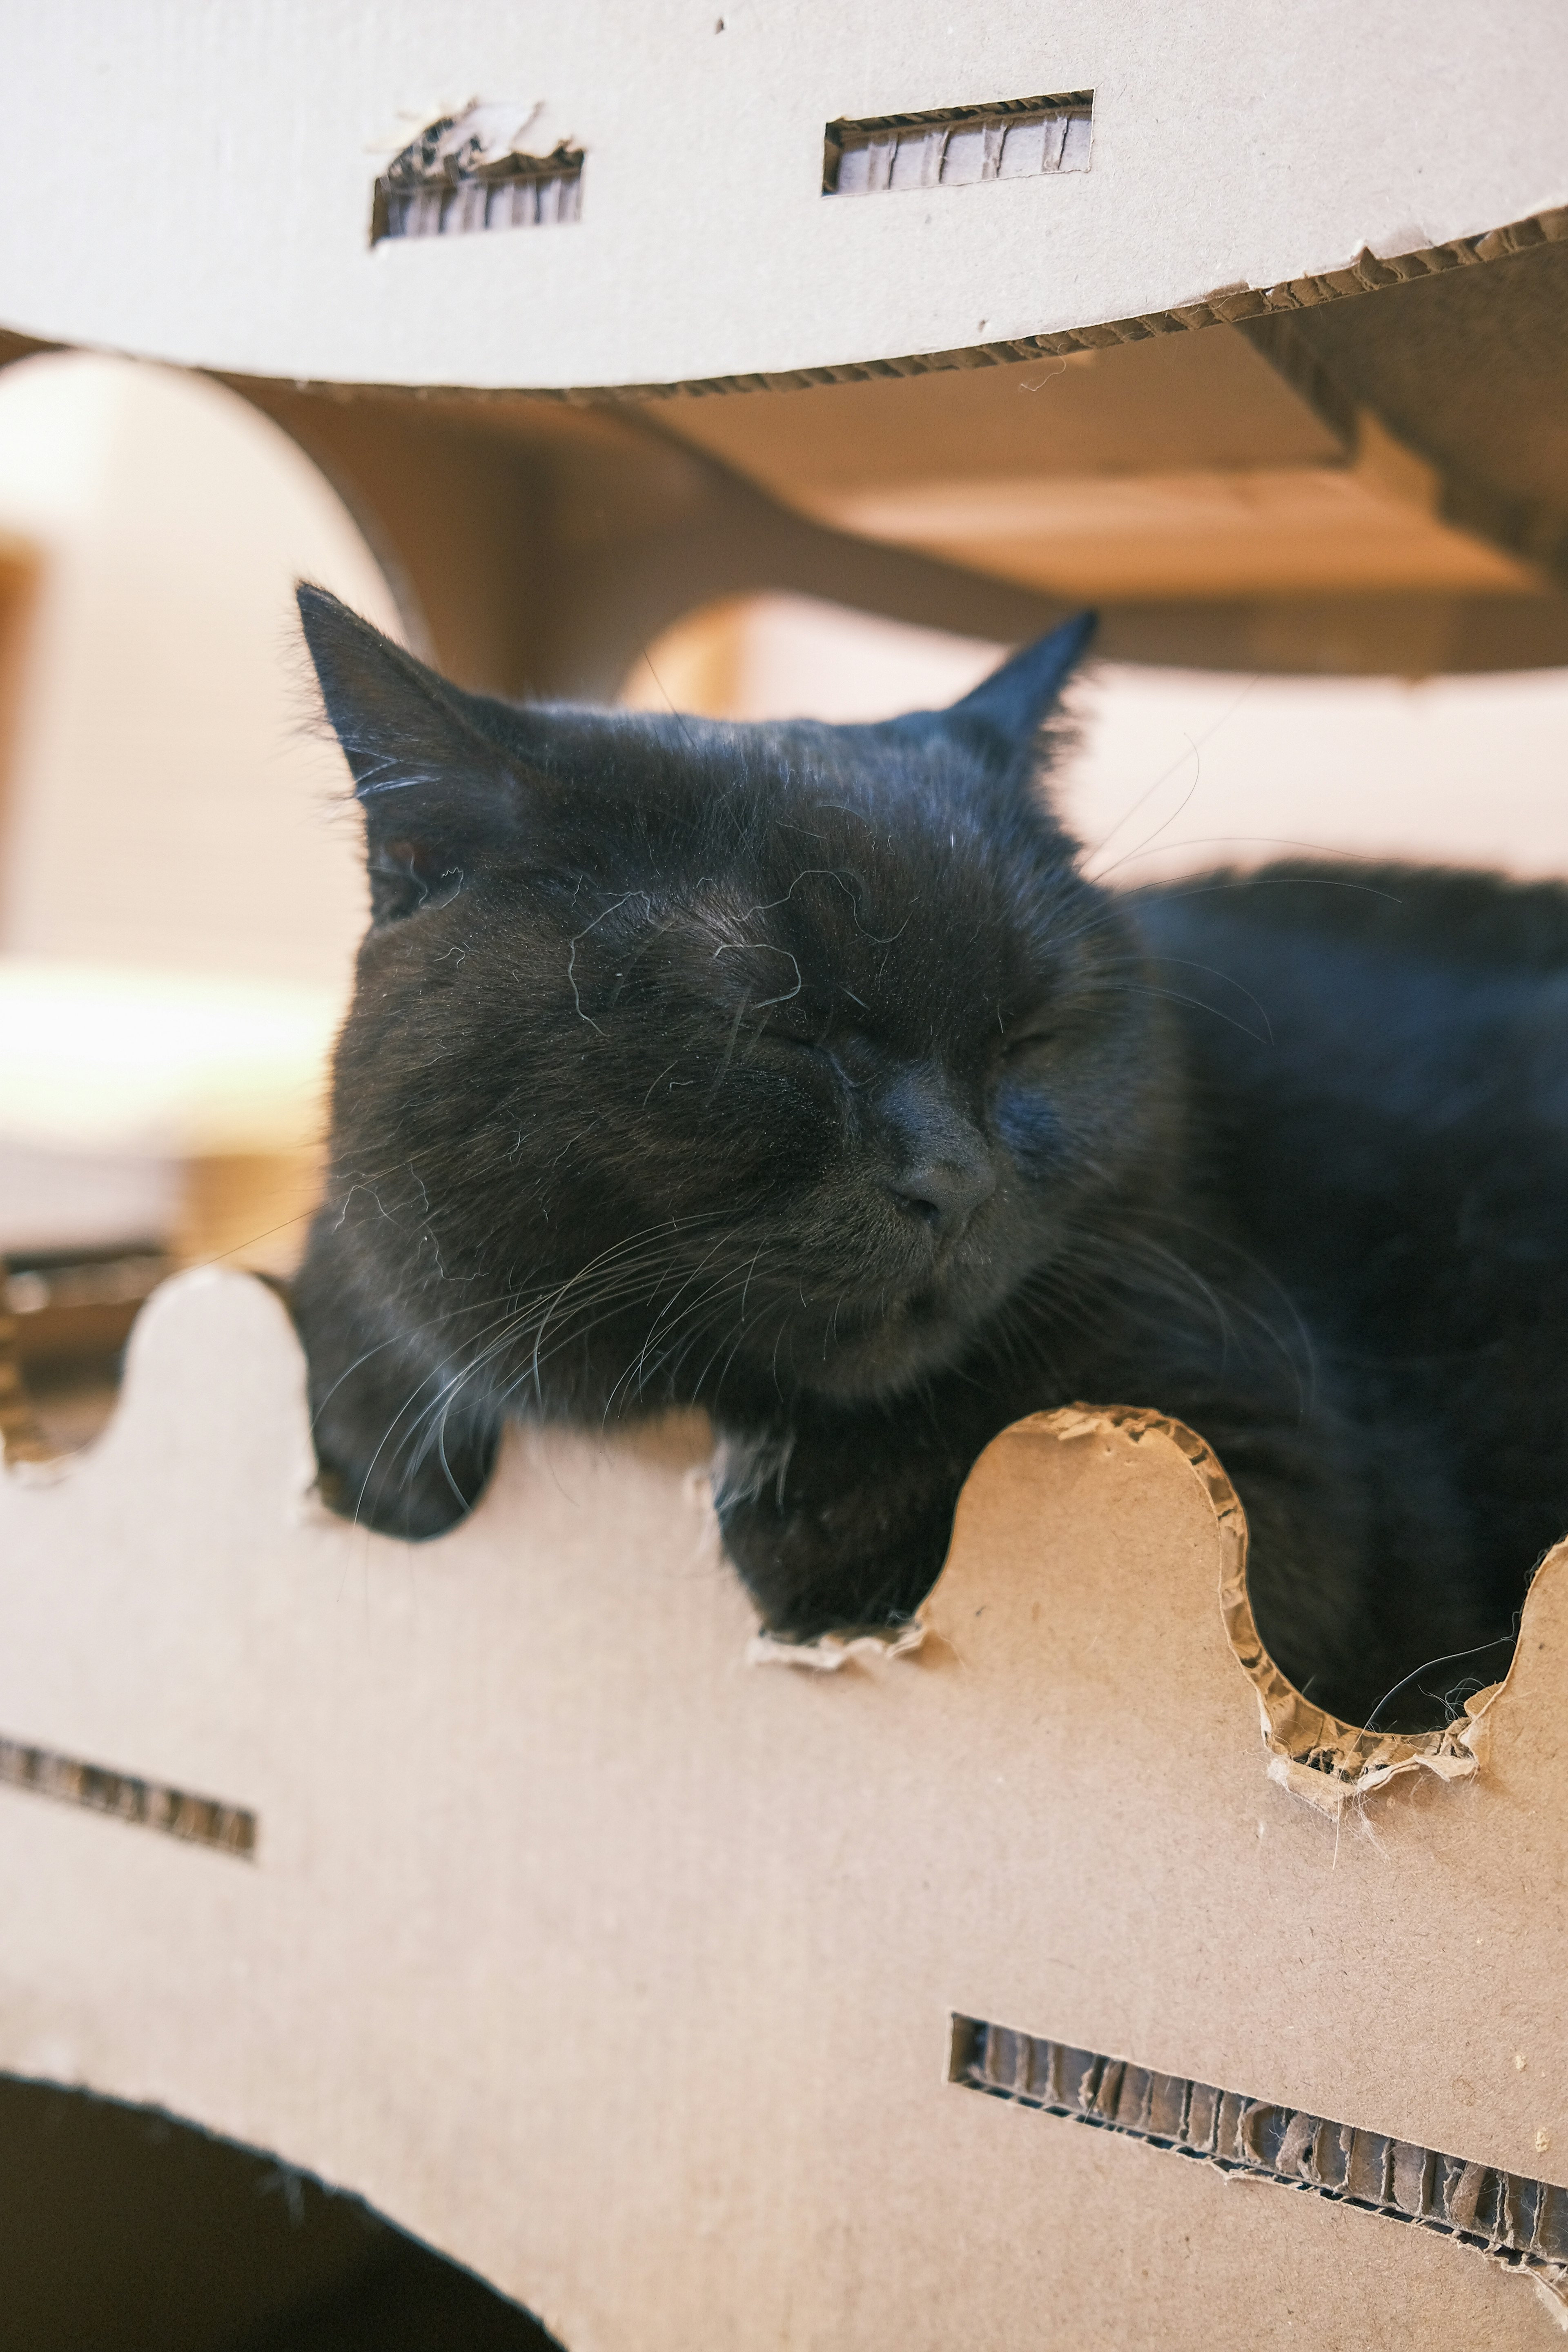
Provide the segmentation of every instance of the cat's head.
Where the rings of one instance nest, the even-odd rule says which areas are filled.
[[[1077,620],[1017,656],[952,708],[870,725],[742,724],[544,704],[516,707],[455,689],[318,589],[301,589],[301,614],[325,700],[363,809],[374,914],[335,1074],[334,1170],[344,1197],[374,1200],[364,1236],[406,1312],[435,1318],[468,1297],[556,1299],[545,1352],[579,1399],[761,1398],[763,1392],[891,1393],[961,1357],[981,1325],[1013,1299],[1049,1306],[1155,1151],[1160,1072],[1151,998],[1131,982],[1129,937],[1111,900],[1083,879],[1043,790],[1044,725],[1093,625]]]

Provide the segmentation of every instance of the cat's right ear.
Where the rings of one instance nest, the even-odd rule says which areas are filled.
[[[349,765],[365,821],[374,921],[384,924],[451,898],[477,857],[515,840],[524,815],[524,783],[503,747],[483,723],[484,705],[447,683],[326,591],[303,582],[296,590],[301,623],[329,719]]]
[[[939,723],[950,733],[962,736],[994,759],[1000,759],[1021,777],[1031,774],[1039,731],[1058,704],[1064,688],[1091,643],[1098,625],[1098,614],[1087,610],[1022,649],[940,716]]]

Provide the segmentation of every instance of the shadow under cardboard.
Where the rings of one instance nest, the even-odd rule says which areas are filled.
[[[0,2075],[0,2352],[551,2352],[557,2343],[521,2308],[382,2219],[370,2207],[269,2158],[150,2109]]]

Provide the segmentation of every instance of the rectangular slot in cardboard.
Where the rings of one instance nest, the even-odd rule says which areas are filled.
[[[948,2078],[955,2084],[1205,2161],[1223,2170],[1270,2180],[1454,2236],[1507,2263],[1563,2284],[1568,2274],[1568,2192],[1550,2184],[1192,2080],[1170,2075],[954,2013]]]
[[[256,1858],[259,1822],[253,1811],[215,1799],[198,1796],[40,1748],[0,1737],[0,1785],[45,1796],[249,1860]]]
[[[837,195],[857,195],[943,186],[966,186],[992,181],[1089,170],[1090,159],[1093,91],[1078,92],[829,123],[825,130],[823,193]]]
[[[518,227],[567,224],[579,219],[584,152],[563,143],[542,156],[486,148],[484,128],[470,128],[492,110],[474,109],[432,124],[397,155],[374,183],[371,232],[372,246],[385,239],[468,234]]]

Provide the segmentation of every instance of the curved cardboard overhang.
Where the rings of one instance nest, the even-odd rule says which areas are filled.
[[[1219,0],[1173,12],[1149,0],[955,10],[936,1],[837,13],[807,3],[652,11],[623,0],[558,11],[391,7],[323,14],[302,0],[237,16],[163,0],[121,12],[78,4],[35,13],[10,45],[9,205],[0,234],[0,320],[40,338],[280,378],[552,389],[778,377],[1208,315],[1244,317],[1293,286],[1334,293],[1430,267],[1568,202],[1560,117],[1568,23],[1529,0],[1492,8],[1482,35],[1465,0],[1375,9],[1331,0],[1289,16]],[[1055,93],[1091,100],[1092,120],[1069,168],[854,196],[824,193],[825,133],[833,126],[992,108]],[[569,219],[474,233],[372,237],[376,179],[417,133],[478,101],[495,138],[537,163],[566,152],[584,158]]]
[[[221,372],[326,463],[456,673],[495,688],[607,696],[647,637],[693,606],[731,594],[792,589],[925,624],[1011,640],[1093,600],[1112,657],[1252,669],[1404,673],[1553,666],[1568,650],[1568,483],[1555,431],[1568,208],[1558,117],[1568,24],[1526,0],[1490,12],[1483,42],[1462,0],[1372,12],[1335,0],[1290,19],[1215,0],[1173,16],[1146,0],[952,13],[933,1],[837,18],[806,4],[654,16],[624,0],[559,13],[383,9],[325,17],[295,0],[251,19],[199,15],[177,0],[108,14],[79,4],[38,15],[13,44],[12,204],[0,234],[0,357],[53,344],[107,349]],[[635,513],[677,439],[726,463],[654,545],[616,487],[636,474]],[[584,485],[562,402],[620,404],[637,397],[644,448]],[[779,452],[791,441],[909,444],[947,407],[961,409],[902,477]],[[1300,415],[1258,439],[1247,418],[1269,367],[1337,446],[1303,456]],[[991,448],[1006,403],[1047,415],[1024,463]],[[1019,403],[1017,372],[1099,361],[1096,379]],[[1172,453],[1163,422],[1208,403],[1215,448]],[[926,399],[920,380],[999,374],[1000,385]],[[802,404],[735,401],[701,394],[784,388]],[[1097,408],[1118,430],[1080,432]]]

